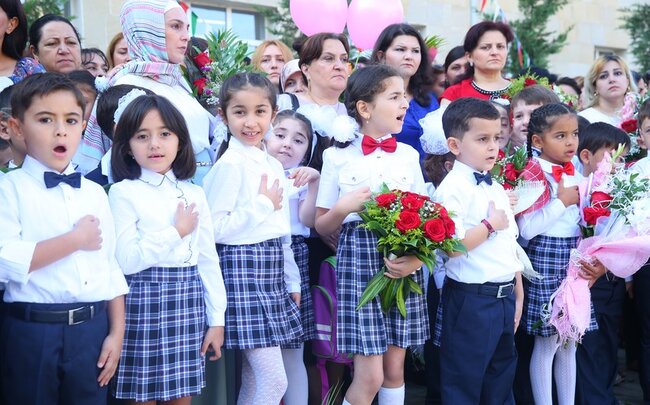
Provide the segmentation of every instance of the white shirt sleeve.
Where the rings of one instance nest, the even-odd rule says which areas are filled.
[[[112,186],[109,192],[109,199],[111,208],[114,213],[117,242],[116,257],[125,275],[134,274],[160,263],[160,259],[183,241],[175,227],[170,225],[162,228],[157,232],[150,232],[143,234],[136,228],[139,220],[138,210],[133,203],[133,197],[128,189],[119,185]]]
[[[285,282],[289,293],[301,292],[301,282],[300,273],[291,248],[291,236],[286,236],[282,238],[282,244],[284,259],[284,268]]]
[[[208,326],[225,326],[226,297],[226,292],[222,275],[219,263],[219,258],[215,246],[213,228],[208,203],[203,195],[201,199],[198,203],[199,214],[198,245],[199,254],[198,259],[198,271],[204,287],[204,296]]]
[[[235,165],[229,162],[218,162],[204,179],[204,188],[210,207],[214,229],[214,235],[216,243],[223,243],[230,240],[242,231],[253,229],[264,221],[274,210],[273,204],[269,198],[259,193],[252,201],[246,201],[238,205],[240,190],[248,179],[243,179],[241,170]]]
[[[543,207],[530,213],[524,214],[517,218],[517,223],[519,227],[520,236],[525,239],[529,240],[548,231],[564,213],[566,208],[560,199],[555,198],[549,203]]]
[[[21,240],[22,228],[19,218],[19,210],[18,201],[13,194],[18,192],[9,182],[5,182],[0,189],[0,201],[2,201],[2,209],[0,209],[0,254],[0,279],[25,284],[29,279],[29,270],[37,242]]]
[[[335,204],[339,197],[338,174],[333,160],[335,149],[331,148],[324,151],[323,156],[323,162],[316,204],[316,207],[331,209]]]

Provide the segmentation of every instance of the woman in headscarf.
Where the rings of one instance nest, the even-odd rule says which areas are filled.
[[[191,87],[184,77],[181,68],[190,39],[186,14],[177,2],[172,0],[126,0],[122,7],[120,17],[122,28],[132,59],[109,78],[108,86],[126,84],[142,87],[166,98],[182,113],[188,127],[197,163],[197,172],[193,180],[199,184],[213,163],[213,154],[210,145],[211,136],[214,126],[214,117],[205,110],[192,95]],[[81,172],[86,172],[95,168],[110,146],[110,140],[103,135],[96,123],[95,115],[92,114],[76,162]]]

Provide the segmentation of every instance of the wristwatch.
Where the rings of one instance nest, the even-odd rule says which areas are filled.
[[[488,239],[490,239],[495,236],[496,232],[494,228],[492,226],[487,219],[484,219],[480,222],[487,228],[488,232]]]

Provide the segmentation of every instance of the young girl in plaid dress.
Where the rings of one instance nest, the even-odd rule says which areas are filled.
[[[116,111],[111,164],[115,183],[110,189],[109,200],[114,214],[117,238],[116,257],[129,282],[130,290],[126,298],[126,327],[122,352],[115,385],[115,397],[140,402],[171,401],[175,404],[189,404],[193,395],[199,394],[205,385],[204,370],[206,352],[211,351],[210,361],[219,358],[224,332],[225,290],[217,256],[208,204],[202,189],[186,180],[193,176],[196,166],[190,138],[182,115],[165,97],[144,94],[141,90],[131,90],[121,101]]]
[[[345,103],[349,114],[360,126],[359,133],[335,134],[335,146],[326,150],[323,155],[323,167],[317,200],[316,229],[322,235],[329,235],[341,228],[337,254],[337,293],[338,305],[337,328],[337,348],[340,353],[348,353],[354,356],[354,375],[352,383],[345,395],[344,404],[370,404],[378,391],[380,404],[401,404],[404,400],[403,364],[407,347],[424,343],[429,333],[424,295],[410,294],[406,297],[407,317],[403,318],[395,307],[387,314],[382,313],[378,298],[356,311],[356,307],[363,291],[372,277],[385,264],[391,277],[410,277],[423,286],[422,263],[413,256],[405,256],[390,260],[383,258],[377,249],[377,238],[369,231],[360,227],[360,218],[356,213],[362,209],[365,201],[385,183],[391,188],[426,194],[417,151],[410,146],[395,141],[391,134],[400,132],[408,104],[405,96],[403,80],[394,69],[385,65],[377,65],[358,70],[351,76],[346,90]]]
[[[292,110],[285,110],[278,113],[274,121],[273,131],[265,139],[269,154],[277,159],[282,163],[286,176],[284,187],[288,195],[291,220],[292,250],[301,276],[301,300],[300,307],[303,336],[296,341],[282,346],[282,356],[289,384],[283,400],[286,405],[302,405],[308,403],[308,386],[307,373],[303,359],[304,342],[314,339],[316,334],[310,287],[309,270],[309,250],[305,241],[314,225],[315,213],[315,205],[320,175],[318,170],[324,147],[329,141],[318,136],[312,129],[311,122],[303,115]]]
[[[291,250],[291,232],[288,197],[282,186],[285,176],[282,164],[267,153],[263,138],[268,131],[276,112],[275,86],[267,79],[257,74],[243,73],[232,76],[223,83],[219,96],[220,104],[219,113],[228,127],[228,137],[221,147],[218,160],[203,181],[211,209],[216,241],[227,294],[225,347],[242,349],[242,384],[238,400],[238,404],[262,404],[277,405],[285,393],[287,382],[280,346],[296,341],[302,334],[298,305],[301,299],[300,275]]]
[[[580,219],[577,184],[584,178],[574,168],[571,161],[578,149],[578,124],[576,114],[564,104],[555,103],[542,106],[532,112],[528,127],[528,155],[532,158],[532,147],[542,151],[537,159],[543,170],[552,194],[548,204],[541,208],[518,218],[520,233],[523,238],[529,240],[528,252],[532,265],[542,278],[528,281],[525,285],[525,300],[522,317],[527,333],[536,336],[530,366],[531,381],[535,403],[542,405],[552,405],[552,376],[555,375],[559,404],[574,404],[576,373],[576,342],[563,342],[558,339],[557,332],[553,326],[544,322],[551,296],[557,289],[565,277],[571,250],[576,247],[580,234],[578,223]],[[587,263],[581,263],[586,272],[593,272],[595,267]],[[589,330],[597,328],[593,312]]]

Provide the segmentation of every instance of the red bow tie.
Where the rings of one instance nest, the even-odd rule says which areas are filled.
[[[563,166],[555,166],[555,164],[552,168],[552,175],[555,180],[555,181],[559,183],[563,174],[565,173],[568,175],[574,175],[575,171],[574,165],[570,162],[566,162]]]
[[[392,153],[395,152],[397,145],[396,139],[393,137],[379,141],[369,136],[365,135],[364,134],[362,142],[362,150],[364,155],[367,155],[373,152],[378,148],[379,148],[388,153]]]

